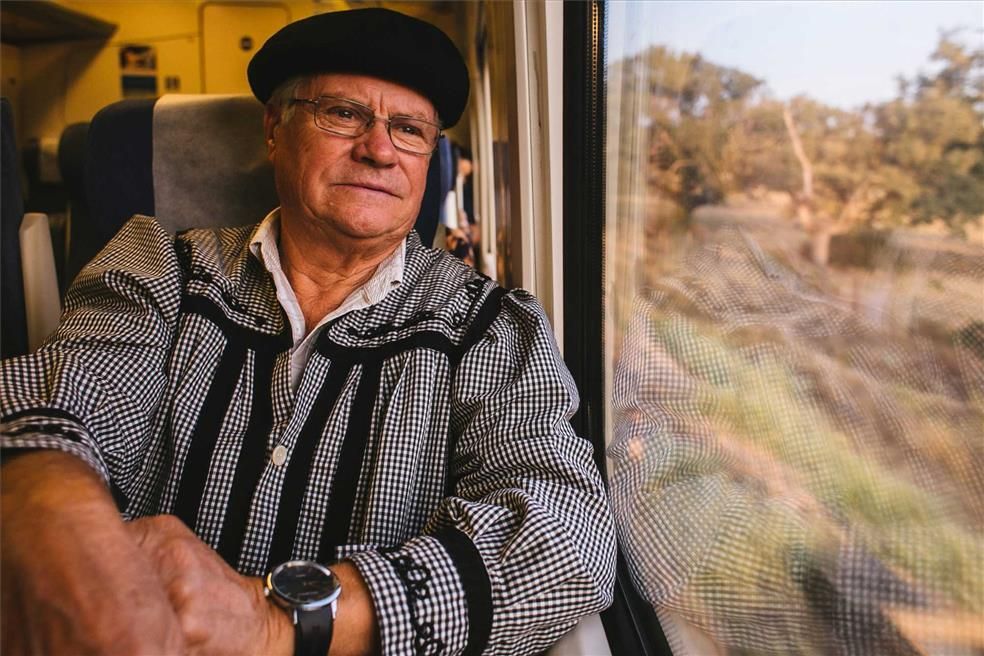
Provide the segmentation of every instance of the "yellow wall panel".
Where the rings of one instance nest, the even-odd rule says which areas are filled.
[[[265,39],[283,24],[315,14],[350,8],[347,0],[295,0],[259,2],[212,0],[56,0],[60,5],[119,25],[110,40],[31,45],[15,48],[5,45],[2,56],[5,69],[19,69],[16,93],[7,93],[12,87],[4,73],[4,94],[11,97],[20,144],[31,138],[58,137],[67,124],[90,120],[99,109],[123,98],[120,64],[120,48],[129,45],[148,45],[156,50],[157,93],[249,93],[245,72],[246,64]],[[464,11],[451,11],[449,6],[422,2],[390,2],[382,4],[435,22],[460,43]],[[239,47],[241,36],[253,36],[253,48],[247,52]],[[167,88],[169,78],[177,88]]]
[[[202,91],[206,93],[250,93],[245,70],[251,58],[267,38],[290,21],[289,10],[284,6],[250,3],[205,2],[201,7],[202,61]]]

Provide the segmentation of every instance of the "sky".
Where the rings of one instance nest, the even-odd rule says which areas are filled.
[[[785,100],[802,93],[843,109],[853,109],[867,102],[887,101],[897,95],[897,76],[913,77],[920,71],[931,71],[930,56],[938,41],[940,29],[965,28],[957,37],[961,42],[979,47],[984,43],[984,1],[913,1],[881,0],[870,2],[829,0],[784,2],[778,1],[734,2],[722,0],[612,0],[606,4],[609,62],[653,44],[665,45],[676,51],[698,52],[710,62],[737,68],[765,80],[775,97]]]

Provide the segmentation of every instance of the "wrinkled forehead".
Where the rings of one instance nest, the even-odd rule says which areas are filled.
[[[412,88],[396,82],[368,75],[352,73],[323,73],[308,76],[302,79],[298,89],[305,97],[334,96],[356,101],[386,115],[413,116],[437,123],[437,111],[433,103],[421,93]]]

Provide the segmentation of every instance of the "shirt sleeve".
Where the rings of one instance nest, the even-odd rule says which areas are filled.
[[[67,293],[59,327],[36,352],[4,361],[0,367],[0,449],[30,448],[55,449],[77,455],[95,469],[117,494],[124,494],[137,473],[152,430],[152,420],[166,384],[166,367],[176,328],[183,278],[172,238],[153,218],[137,216],[130,220],[92,262],[83,269]]]
[[[543,309],[529,293],[516,291],[503,296],[501,311],[481,340],[465,354],[458,368],[452,391],[451,433],[457,438],[452,461],[452,491],[430,519],[423,534],[394,549],[362,552],[352,555],[374,598],[384,654],[521,654],[541,652],[572,627],[580,617],[600,611],[611,604],[615,565],[614,528],[604,486],[592,456],[592,444],[575,434],[569,423],[578,403],[576,388],[562,361]]]

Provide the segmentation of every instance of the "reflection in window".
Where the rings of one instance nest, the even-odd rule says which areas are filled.
[[[495,216],[488,228],[489,240],[494,242],[494,260],[485,263],[485,272],[507,287],[517,285],[519,252],[515,246],[518,235],[514,229],[512,217],[516,215],[514,207],[519,198],[513,198],[511,190],[517,188],[518,165],[513,161],[517,154],[510,151],[510,144],[516,141],[516,129],[515,108],[517,104],[514,84],[515,76],[515,47],[512,28],[512,6],[507,3],[487,3],[480,5],[488,20],[486,50],[489,72],[491,159]]]
[[[978,3],[612,3],[608,3],[606,304],[611,412],[612,494],[622,541],[639,591],[655,606],[676,653],[970,654],[984,651],[984,59]]]

